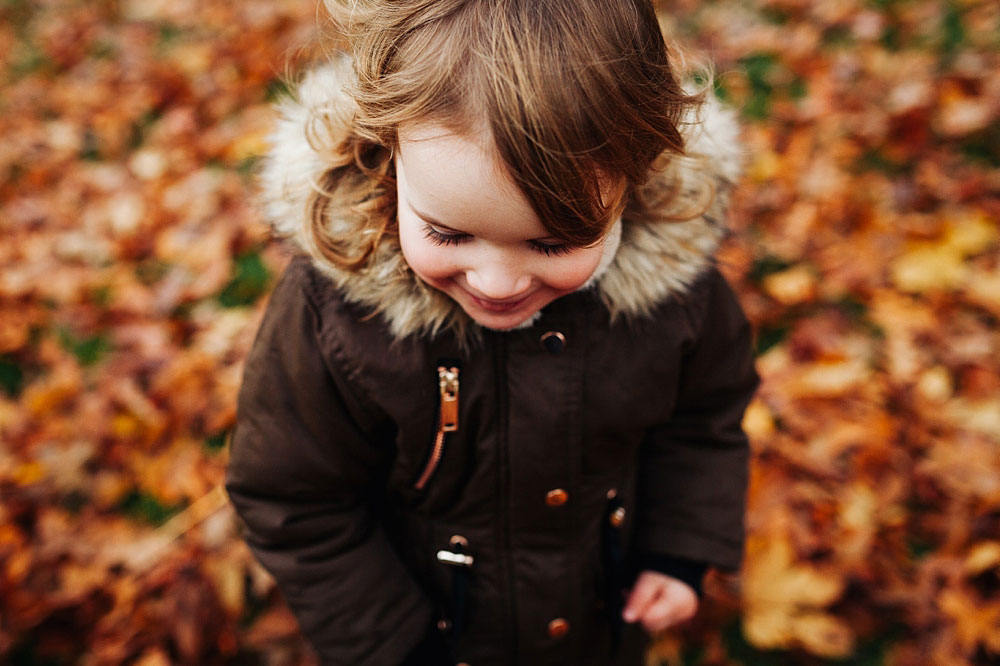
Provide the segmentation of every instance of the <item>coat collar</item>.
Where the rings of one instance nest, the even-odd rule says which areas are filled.
[[[349,117],[353,104],[343,88],[352,75],[350,62],[345,59],[309,71],[295,90],[295,94],[278,105],[279,117],[260,174],[260,192],[266,219],[277,236],[288,238],[309,256],[314,266],[339,288],[347,300],[379,312],[397,339],[416,334],[434,335],[449,328],[462,338],[479,328],[452,299],[425,284],[409,270],[396,243],[384,242],[376,249],[371,266],[360,272],[347,272],[329,263],[312,247],[305,232],[309,218],[307,202],[331,164],[323,147],[337,138],[323,135],[322,124],[315,119],[324,115]],[[621,242],[609,266],[592,286],[612,317],[643,317],[667,299],[683,294],[709,263],[722,238],[731,189],[739,175],[743,160],[735,115],[711,96],[695,121],[682,127],[691,157],[675,160],[672,168],[680,182],[676,202],[680,207],[696,204],[705,189],[697,185],[707,181],[715,195],[703,215],[681,222],[624,218]],[[350,222],[332,219],[330,224],[344,225]]]

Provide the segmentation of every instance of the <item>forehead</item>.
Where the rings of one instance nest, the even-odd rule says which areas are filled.
[[[408,126],[400,129],[397,165],[397,175],[404,199],[411,207],[449,227],[478,236],[506,240],[536,239],[549,236],[527,199],[513,181],[497,155],[488,134],[484,132],[468,135],[457,134],[441,125],[431,123]]]

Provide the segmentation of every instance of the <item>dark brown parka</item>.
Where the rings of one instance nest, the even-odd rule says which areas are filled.
[[[756,384],[747,321],[711,259],[738,159],[732,118],[712,104],[689,130],[689,151],[706,156],[685,166],[682,183],[710,177],[717,196],[703,217],[679,223],[624,219],[622,244],[611,265],[592,286],[554,301],[530,327],[500,333],[478,328],[448,298],[425,287],[407,270],[396,245],[384,243],[369,271],[347,274],[306,253],[294,259],[274,290],[245,368],[226,486],[256,557],[269,569],[325,665],[395,666],[437,625],[452,647],[452,659],[475,666],[639,665],[648,639],[640,627],[618,622],[630,564],[652,554],[733,569],[741,562],[748,449],[739,423]],[[303,131],[310,109],[343,103],[343,71],[330,67],[307,78],[295,103],[287,102],[263,178],[276,231],[295,237],[306,223],[304,198],[328,165]]]

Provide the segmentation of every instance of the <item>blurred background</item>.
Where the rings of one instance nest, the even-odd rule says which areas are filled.
[[[717,94],[743,115],[748,160],[721,263],[755,326],[763,385],[744,420],[754,451],[746,565],[738,577],[711,576],[699,618],[658,638],[651,665],[994,665],[1000,663],[1000,29],[1000,3],[963,0],[684,0],[658,5],[671,36],[715,62]],[[242,365],[271,286],[289,259],[288,250],[270,240],[253,203],[255,164],[263,152],[284,76],[324,56],[316,41],[325,24],[313,0],[0,0],[0,561],[0,663],[14,666],[315,665],[269,576],[249,557],[221,488]]]

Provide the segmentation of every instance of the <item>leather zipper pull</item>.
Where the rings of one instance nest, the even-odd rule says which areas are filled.
[[[441,366],[438,367],[440,394],[440,429],[445,432],[452,432],[458,430],[459,371],[457,367],[446,368]]]
[[[438,428],[433,448],[427,463],[419,478],[414,484],[415,489],[422,490],[432,476],[438,465],[443,454],[445,433],[457,431],[458,427],[459,371],[457,367],[450,367],[438,366],[440,400]]]

